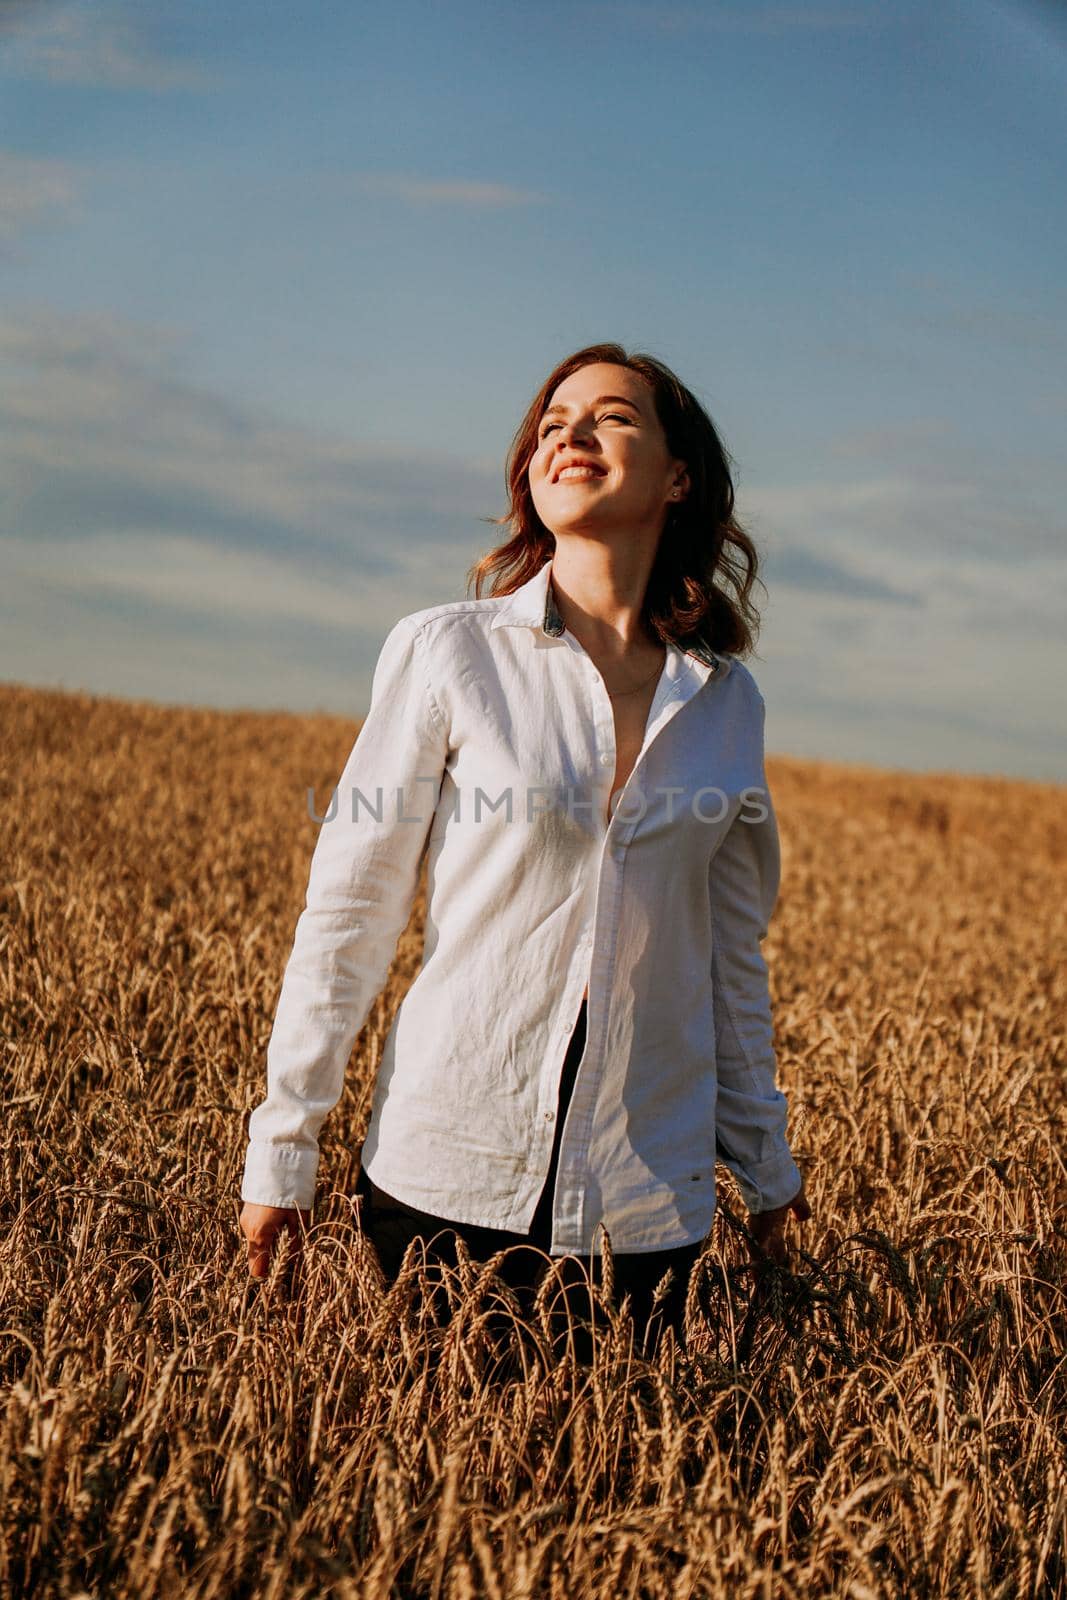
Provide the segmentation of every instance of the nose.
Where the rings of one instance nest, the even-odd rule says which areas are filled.
[[[559,468],[562,457],[589,448],[581,443],[587,436],[580,424],[567,423],[548,437],[555,442],[546,464],[548,472],[553,475]]]
[[[578,436],[589,436],[580,422],[563,422],[554,435],[557,444],[557,448],[565,443],[571,443]]]

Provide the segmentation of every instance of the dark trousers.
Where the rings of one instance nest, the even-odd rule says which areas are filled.
[[[395,1279],[407,1248],[416,1237],[423,1239],[429,1262],[436,1261],[456,1267],[455,1239],[461,1235],[473,1260],[483,1261],[504,1248],[509,1252],[499,1267],[500,1276],[516,1292],[525,1316],[532,1315],[534,1299],[545,1275],[552,1270],[541,1253],[549,1253],[554,1192],[563,1124],[586,1038],[586,1004],[584,999],[562,1069],[555,1137],[550,1166],[530,1230],[525,1234],[460,1222],[420,1211],[377,1187],[361,1169],[356,1190],[361,1199],[362,1226],[370,1236],[387,1277]],[[686,1297],[691,1269],[703,1250],[703,1240],[677,1248],[614,1255],[614,1298],[617,1305],[626,1293],[630,1294],[637,1350],[651,1355],[665,1327],[672,1326],[681,1343]],[[589,1258],[570,1255],[553,1259],[560,1287],[552,1290],[558,1320],[578,1323],[574,1341],[584,1359],[590,1358],[588,1327],[591,1305],[588,1288]],[[673,1274],[666,1294],[653,1311],[654,1290],[669,1270]],[[600,1256],[591,1257],[594,1283],[602,1285]]]

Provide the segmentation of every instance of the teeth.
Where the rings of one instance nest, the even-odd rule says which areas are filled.
[[[585,478],[596,477],[601,474],[595,469],[587,467],[570,467],[563,470],[559,475],[557,481],[574,478]]]

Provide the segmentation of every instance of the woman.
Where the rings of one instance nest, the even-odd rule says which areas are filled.
[[[399,1008],[384,1045],[359,1178],[364,1220],[388,1273],[418,1235],[445,1261],[460,1233],[477,1260],[508,1244],[512,1281],[530,1293],[552,1257],[599,1272],[603,1231],[611,1242],[617,1296],[631,1292],[636,1327],[645,1330],[656,1284],[673,1272],[656,1324],[681,1330],[688,1275],[713,1222],[716,1158],[736,1173],[758,1250],[785,1261],[785,1217],[811,1215],[786,1137],[786,1098],[778,1088],[763,940],[779,887],[778,834],[764,772],[763,699],[739,655],[753,645],[755,549],[733,515],[733,488],[722,443],[700,403],[661,362],[608,343],[582,349],[556,366],[532,402],[509,455],[511,538],[472,568],[477,599],[439,604],[399,619],[380,651],[369,710],[319,834],[267,1055],[268,1096],[251,1116],[241,1219],[253,1275],[265,1275],[278,1234],[307,1220],[315,1186],[318,1129],[340,1095],[345,1065],[409,918],[424,849],[429,848],[424,963]]]

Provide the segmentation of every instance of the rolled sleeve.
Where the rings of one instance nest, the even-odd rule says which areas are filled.
[[[424,638],[409,618],[401,618],[385,639],[374,671],[371,703],[318,834],[311,861],[306,899],[284,974],[266,1057],[267,1094],[248,1119],[249,1138],[241,1192],[244,1201],[273,1206],[311,1208],[319,1158],[318,1137],[322,1123],[339,1098],[351,1049],[384,982],[413,903],[420,861],[438,803],[448,746],[447,729],[433,694]]]
[[[801,1188],[801,1176],[787,1142],[787,1097],[776,1085],[777,1072],[767,966],[761,947],[776,903],[780,877],[780,848],[774,807],[764,778],[762,792],[743,805],[712,861],[709,878],[712,925],[712,974],[718,1087],[716,1121],[716,1157],[734,1174],[750,1214],[788,1204]]]

